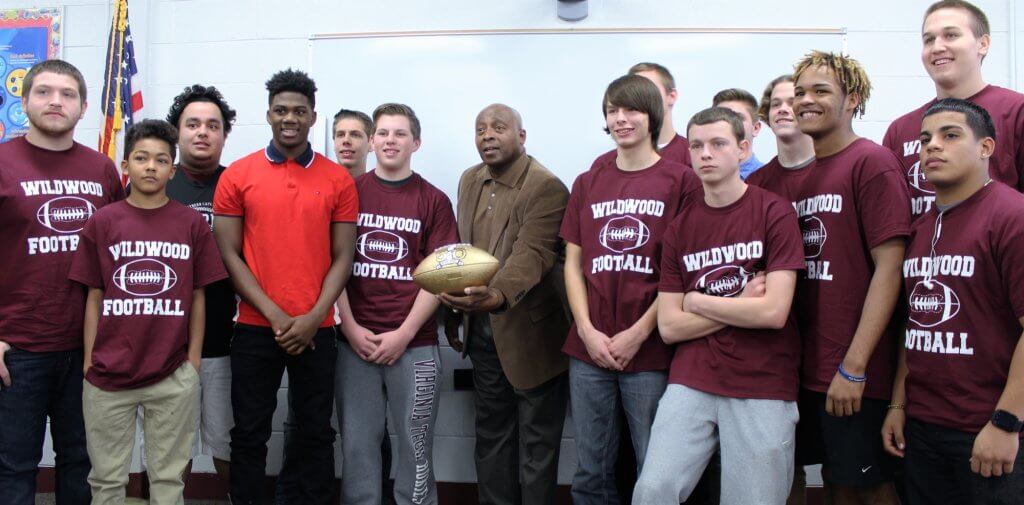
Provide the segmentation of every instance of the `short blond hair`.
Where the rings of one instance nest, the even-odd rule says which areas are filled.
[[[664,66],[656,63],[646,62],[642,62],[634,65],[629,69],[627,73],[633,75],[643,72],[653,72],[658,75],[662,85],[665,89],[668,92],[676,89],[675,81],[669,70]]]
[[[961,9],[967,11],[971,18],[971,28],[973,33],[976,38],[980,38],[985,35],[990,35],[991,31],[989,21],[986,15],[980,8],[969,2],[962,0],[942,0],[932,4],[927,10],[924,17],[925,19],[936,11],[943,9]]]

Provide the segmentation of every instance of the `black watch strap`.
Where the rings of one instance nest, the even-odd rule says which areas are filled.
[[[1004,410],[996,410],[992,416],[991,421],[994,426],[1002,430],[1012,433],[1020,433],[1024,427],[1024,423],[1013,414]]]

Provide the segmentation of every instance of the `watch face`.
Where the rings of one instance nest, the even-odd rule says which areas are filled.
[[[1020,432],[1022,428],[1022,423],[1015,415],[1003,410],[996,410],[992,417],[992,424],[998,428],[1010,432]]]

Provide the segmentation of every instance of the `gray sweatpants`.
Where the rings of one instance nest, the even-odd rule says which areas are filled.
[[[336,383],[341,399],[339,423],[343,453],[341,500],[346,505],[379,505],[381,501],[381,443],[385,433],[386,411],[390,409],[398,451],[396,462],[394,491],[396,504],[434,505],[438,502],[432,460],[433,435],[440,392],[440,359],[437,345],[408,348],[392,366],[383,366],[365,362],[345,343],[339,346]]]
[[[634,491],[632,505],[676,505],[687,498],[695,487],[711,457],[720,445],[721,457],[721,505],[784,505],[793,480],[795,427],[799,418],[796,401],[730,398],[706,393],[677,384],[669,384],[659,403],[644,464]]]

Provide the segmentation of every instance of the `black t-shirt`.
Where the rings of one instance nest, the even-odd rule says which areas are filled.
[[[204,342],[202,352],[202,358],[222,357],[230,354],[230,343],[237,306],[236,296],[230,279],[226,279],[206,286],[206,318]],[[221,166],[208,178],[201,179],[191,176],[179,165],[175,174],[165,189],[168,197],[199,212],[210,226],[212,231],[214,221],[213,200],[217,182],[226,167]]]

